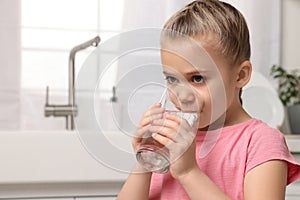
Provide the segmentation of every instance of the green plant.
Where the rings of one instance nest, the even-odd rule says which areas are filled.
[[[278,79],[278,87],[279,97],[282,102],[285,106],[300,104],[300,70],[298,69],[293,70],[290,72],[288,72],[283,68],[281,66],[273,65],[271,68],[271,73],[270,71],[271,76],[275,79]]]

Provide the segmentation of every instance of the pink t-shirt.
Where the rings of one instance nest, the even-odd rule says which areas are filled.
[[[270,128],[266,124],[259,120],[251,119],[242,123],[206,133],[202,132],[198,132],[196,138],[197,143],[196,154],[197,163],[202,171],[231,198],[235,200],[244,200],[243,188],[244,178],[247,172],[253,168],[267,161],[276,159],[288,162],[288,184],[300,178],[300,166],[296,161],[289,151],[283,135],[278,130]],[[162,174],[153,173],[151,182],[150,195],[150,200],[187,200],[189,198],[185,191],[179,183],[171,177],[170,173]]]

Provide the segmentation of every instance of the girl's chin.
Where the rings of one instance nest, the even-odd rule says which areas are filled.
[[[204,124],[200,122],[198,126],[198,130],[201,131],[207,131],[209,127],[209,123],[206,123]]]
[[[204,120],[206,120],[202,118],[202,121],[200,121],[198,125],[198,130],[202,131],[213,130],[214,130],[224,127],[224,124],[225,122],[223,118],[220,118],[214,121],[203,121]],[[200,118],[201,119],[201,115]]]

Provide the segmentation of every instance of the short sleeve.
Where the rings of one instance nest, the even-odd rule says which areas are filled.
[[[258,127],[253,131],[248,144],[248,153],[246,165],[246,173],[253,168],[265,162],[272,160],[282,160],[287,162],[288,166],[288,177],[287,184],[288,184],[300,178],[300,166],[290,152],[287,146],[284,135],[279,131],[275,129],[269,127],[263,124],[263,125]]]

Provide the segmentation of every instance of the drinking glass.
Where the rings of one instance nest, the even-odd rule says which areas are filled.
[[[170,164],[170,157],[168,148],[158,142],[152,138],[152,133],[146,133],[143,137],[142,142],[137,152],[136,156],[137,160],[146,170],[159,173],[164,173],[168,172]],[[184,112],[177,109],[171,101],[168,94],[166,89],[160,100],[162,107],[164,107],[166,112],[170,114],[174,114],[179,116],[187,121],[192,128],[198,120],[198,112],[194,111]]]

